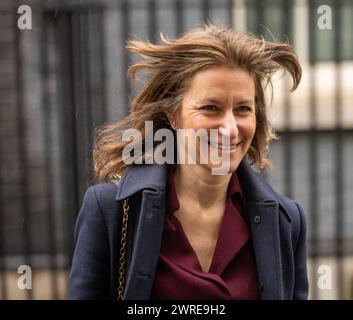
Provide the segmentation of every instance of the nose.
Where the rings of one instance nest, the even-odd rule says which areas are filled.
[[[225,135],[229,136],[231,142],[232,141],[237,139],[239,133],[237,120],[233,112],[227,112],[222,119],[222,123],[219,128],[221,135]]]

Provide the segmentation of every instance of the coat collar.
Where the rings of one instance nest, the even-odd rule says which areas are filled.
[[[131,166],[123,177],[121,181],[121,186],[118,190],[116,196],[116,200],[120,201],[129,197],[137,192],[141,191],[145,189],[155,190],[165,190],[166,186],[167,179],[168,165],[150,164],[152,165],[147,165]]]
[[[116,200],[120,201],[129,197],[135,193],[145,189],[156,190],[165,190],[167,183],[168,165],[150,164],[152,165],[141,165],[131,166],[121,180],[121,185],[116,195]],[[279,200],[276,194],[262,177],[256,174],[250,167],[247,160],[243,160],[240,164],[237,170],[238,177],[242,182],[248,201],[253,202],[278,202]]]
[[[271,201],[278,201],[276,194],[261,175],[256,173],[250,166],[247,161],[248,160],[243,160],[240,164],[237,170],[238,177],[241,182],[242,180],[242,185],[246,194],[248,201],[254,202]]]

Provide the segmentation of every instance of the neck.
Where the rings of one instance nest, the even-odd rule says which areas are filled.
[[[201,208],[209,208],[219,204],[224,204],[226,199],[228,186],[231,177],[231,173],[224,175],[212,175],[208,168],[198,165],[191,165],[186,164],[178,166],[174,174],[175,187],[179,198],[184,200],[187,203],[193,203],[196,201],[197,206]]]

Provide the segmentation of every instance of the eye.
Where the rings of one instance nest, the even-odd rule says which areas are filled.
[[[244,106],[240,106],[235,109],[235,112],[246,113],[251,113],[253,112],[253,108],[251,106],[243,105]]]
[[[218,110],[218,107],[214,105],[207,105],[203,106],[199,109],[203,110],[213,112]]]

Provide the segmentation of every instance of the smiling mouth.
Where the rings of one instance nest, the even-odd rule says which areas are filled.
[[[209,141],[208,143],[211,147],[216,148],[222,150],[236,150],[239,146],[241,143],[241,142],[233,144],[227,145],[223,145],[215,143],[213,143]]]

